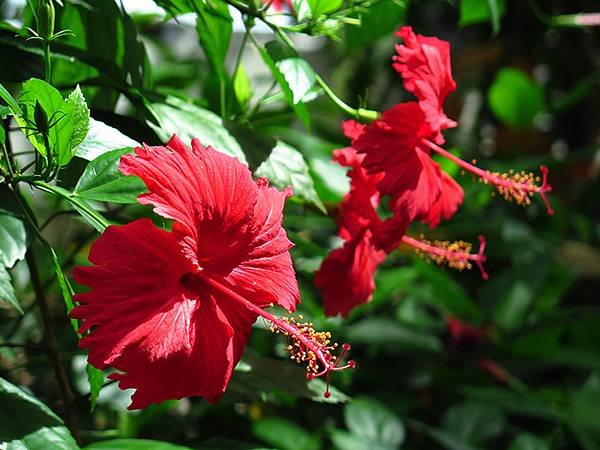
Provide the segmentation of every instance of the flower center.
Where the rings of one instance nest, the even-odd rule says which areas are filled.
[[[180,278],[179,283],[182,288],[188,293],[195,296],[206,290],[206,284],[198,273],[190,272],[185,274]]]
[[[235,301],[241,306],[266,319],[271,325],[271,331],[282,334],[288,338],[288,344],[286,349],[290,354],[292,359],[299,363],[305,363],[307,367],[307,378],[311,379],[322,376],[326,376],[327,386],[323,396],[330,397],[329,384],[330,373],[356,367],[354,361],[349,361],[344,365],[340,364],[344,356],[350,349],[349,344],[343,344],[339,355],[334,356],[331,352],[337,349],[337,345],[330,342],[331,336],[329,332],[315,331],[311,323],[296,323],[295,319],[286,317],[280,318],[266,311],[259,306],[251,302],[235,291],[228,281],[215,274],[204,271],[198,271],[191,273],[187,273],[181,277],[180,284],[186,291],[194,295],[198,295],[209,287],[218,291],[230,299]]]

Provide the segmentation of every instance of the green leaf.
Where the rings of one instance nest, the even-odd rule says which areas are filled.
[[[248,106],[249,102],[252,97],[252,90],[251,81],[246,72],[242,63],[240,63],[236,72],[234,76],[233,86],[235,95],[242,110],[246,110]]]
[[[65,276],[62,267],[54,249],[48,244],[47,249],[51,258],[61,293],[65,305],[67,316],[74,307],[73,298],[73,290],[68,280]],[[77,319],[71,318],[70,321],[73,330],[77,333],[79,326]]]
[[[502,329],[508,331],[516,329],[523,323],[530,308],[535,294],[533,287],[524,280],[510,280],[513,282],[507,287],[508,291],[497,303],[493,311],[494,322]]]
[[[155,0],[155,3],[163,8],[168,11],[171,15],[175,16],[188,13],[194,13],[199,8],[198,4],[203,2],[205,0]]]
[[[317,378],[307,383],[307,386],[310,391],[314,393],[314,395],[311,399],[316,402],[323,403],[334,403],[334,404],[347,402],[350,398],[345,394],[335,387],[330,385],[329,388],[330,396],[326,397],[323,395],[326,389],[326,382],[319,378]]]
[[[139,143],[125,135],[118,130],[100,121],[90,118],[89,121],[89,130],[85,138],[78,147],[76,152],[76,156],[90,161],[107,152],[128,147],[138,147]]]
[[[463,27],[474,24],[489,21],[492,25],[494,33],[499,32],[500,22],[500,18],[505,15],[506,5],[506,0],[460,0],[460,11],[459,26]]]
[[[316,19],[323,15],[334,11],[340,8],[343,3],[343,0],[307,0],[314,19]]]
[[[292,422],[281,418],[273,417],[268,417],[254,422],[252,429],[253,433],[256,437],[281,450],[316,450],[320,448],[318,436],[312,435]]]
[[[359,14],[355,14],[351,17],[358,18],[362,21],[360,26],[354,26],[350,25],[346,26],[346,37],[345,42],[347,47],[352,50],[362,47],[392,33],[405,19],[408,0],[400,3],[394,0],[381,0],[367,8]]]
[[[146,439],[113,439],[93,443],[86,446],[81,450],[192,450],[191,448],[165,442]]]
[[[95,409],[96,404],[99,394],[104,382],[104,375],[102,371],[94,367],[87,363],[86,366],[86,374],[90,389],[90,394],[91,412]]]
[[[297,150],[283,142],[279,141],[273,149],[270,155],[258,168],[255,173],[256,175],[268,178],[273,184],[282,189],[289,185],[292,187],[294,194],[313,204],[318,207],[321,211],[326,212],[325,208],[318,196],[315,190],[313,179],[309,173],[309,168],[301,153]]]
[[[24,312],[21,307],[15,295],[14,289],[11,280],[10,275],[5,267],[0,265],[0,301],[9,302],[19,313],[24,314]]]
[[[508,450],[550,450],[550,446],[541,438],[535,435],[528,433],[519,433],[512,442]]]
[[[8,443],[8,449],[47,450],[51,448],[55,450],[77,450],[80,449],[60,418],[45,405],[35,398],[2,378],[0,378],[0,443]]]
[[[271,41],[264,46],[280,73],[282,74],[291,93],[292,106],[302,102],[313,86],[316,79],[316,74],[308,62],[293,53],[277,41]]]
[[[468,401],[454,406],[447,411],[443,421],[443,428],[447,433],[455,436],[461,440],[472,444],[477,445],[500,435],[505,425],[505,419],[500,409],[493,404],[474,401]]]
[[[341,430],[333,429],[331,432],[331,439],[334,445],[337,450],[362,450],[366,449],[373,450],[390,450],[390,447],[377,445],[378,443],[370,441],[363,437]]]
[[[27,240],[25,227],[23,221],[11,212],[3,209],[0,204],[0,265],[10,268],[19,260],[24,258],[27,247]],[[8,195],[4,189],[1,193]]]
[[[232,36],[233,24],[227,3],[219,1],[208,1],[204,2],[198,2],[196,30],[202,47],[208,59],[217,73],[220,80],[226,79],[225,61]]]
[[[285,360],[260,357],[247,352],[242,360],[235,369],[235,373],[223,398],[229,402],[234,402],[264,399],[266,395],[271,395],[275,391],[292,397],[313,398],[315,395],[314,391],[307,386],[306,372],[301,367],[291,364]]]
[[[525,73],[518,69],[512,68],[503,68],[497,73],[494,81],[488,91],[488,102],[491,109],[497,118],[509,126],[515,128],[527,128],[531,125],[535,116],[545,108],[542,89],[531,80]]]
[[[310,116],[306,107],[303,102],[298,103],[294,101],[294,94],[286,78],[281,71],[270,53],[276,54],[279,50],[280,45],[277,41],[273,41],[265,45],[266,49],[259,46],[257,48],[265,64],[270,70],[275,79],[279,85],[288,103],[293,109],[300,120],[302,121],[306,128],[310,128]]]
[[[505,411],[510,412],[516,415],[539,418],[549,420],[553,420],[555,417],[546,403],[540,399],[534,396],[527,397],[517,393],[501,388],[494,388],[475,386],[466,386],[460,390],[470,398],[479,400],[485,403],[496,405]]]
[[[76,147],[83,139],[87,133],[89,117],[89,112],[79,88],[72,92],[67,100],[63,100],[59,91],[44,81],[33,78],[24,83],[22,92],[19,101],[24,113],[22,118],[15,117],[18,124],[23,130],[35,148],[43,155],[47,157],[49,153],[53,155],[59,165],[66,166],[75,153]],[[40,113],[36,114],[36,108],[38,104],[43,111],[47,124],[42,124],[39,119]],[[47,133],[49,150],[42,135]]]
[[[72,131],[72,124],[69,123],[68,116],[72,110],[72,105],[65,105],[60,92],[43,80],[32,78],[23,84],[19,102],[23,111],[23,118],[14,117],[21,128],[29,128],[23,130],[35,148],[43,155],[47,155],[48,150],[40,134],[35,132],[32,128],[36,128],[34,115],[37,101],[45,113],[49,124],[56,120],[60,121],[48,131],[49,143],[54,153],[58,154],[62,150],[58,147],[58,131],[66,126],[67,128],[66,132]],[[63,143],[63,149],[67,144]]]
[[[211,146],[216,150],[237,158],[247,165],[246,157],[238,143],[226,129],[221,118],[210,111],[170,96],[165,103],[158,103],[146,104],[149,110],[159,123],[159,127],[150,124],[164,142],[168,141],[173,134],[177,134],[188,146],[193,138],[198,138],[204,146]]]
[[[422,298],[430,303],[442,308],[445,312],[450,312],[464,318],[477,319],[481,313],[479,306],[470,298],[461,285],[458,284],[448,271],[416,258],[413,267],[419,275],[420,279],[427,283],[426,290],[427,298]]]
[[[7,89],[0,83],[0,98],[2,98],[10,108],[15,115],[22,115],[23,112],[17,102]]]
[[[103,154],[89,163],[78,181],[73,194],[77,196],[88,200],[105,201],[117,203],[137,203],[137,196],[146,190],[144,184],[140,178],[135,176],[127,176],[121,173],[119,166],[120,159],[122,155],[133,152],[132,148],[125,148],[123,149],[113,150]]]
[[[352,434],[363,438],[366,443],[371,442],[382,447],[391,448],[396,448],[405,440],[405,430],[401,421],[384,405],[372,399],[366,398],[352,400],[345,406],[344,411],[345,422],[347,427]]]
[[[383,317],[370,317],[355,323],[348,327],[346,334],[349,341],[367,343],[372,345],[391,346],[396,349],[415,349],[438,353],[442,350],[443,346],[439,339],[435,336],[425,333],[415,331],[391,319]]]
[[[86,137],[89,130],[90,114],[84,97],[78,84],[77,86],[66,99],[67,103],[71,104],[73,111],[73,131],[70,143],[70,149],[76,149],[78,145],[82,143]]]
[[[316,79],[316,74],[308,62],[300,58],[287,58],[276,63],[277,67],[283,75],[292,93],[292,100],[295,105],[303,101],[311,89]]]

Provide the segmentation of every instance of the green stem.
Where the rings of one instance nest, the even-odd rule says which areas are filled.
[[[358,119],[362,119],[368,121],[372,121],[378,119],[380,115],[379,111],[370,110],[361,108],[355,109],[351,107],[338,97],[330,88],[321,77],[317,75],[316,80],[328,97],[341,109],[348,114],[353,116]]]
[[[3,120],[0,124],[1,127],[2,125],[5,129],[5,142],[0,145],[2,149],[2,153],[6,161],[8,173],[11,178],[14,177],[15,173],[12,166],[11,158],[11,154],[7,146],[10,145],[9,133],[10,131],[6,125],[6,128]]]
[[[44,292],[42,285],[36,260],[33,252],[30,247],[26,253],[26,260],[30,273],[31,279],[36,297],[40,310],[49,346],[49,351],[48,353],[53,364],[56,377],[63,399],[65,410],[65,421],[74,438],[79,442],[79,433],[77,423],[77,413],[74,396],[63,364],[60,355],[58,343],[53,327],[49,305]]]
[[[44,75],[44,79],[47,83],[51,84],[51,63],[50,46],[48,41],[44,41],[43,45],[44,57],[44,68],[45,70]]]
[[[316,80],[328,97],[341,109],[348,114],[358,119],[362,119],[368,121],[376,120],[379,116],[379,112],[362,108],[354,109],[337,96],[318,74]],[[292,52],[294,55],[299,56],[299,55],[293,43],[282,27],[272,23],[265,18],[263,13],[252,10],[244,5],[239,4],[236,0],[225,0],[225,2],[232,6],[245,15],[257,18],[267,25]],[[255,45],[259,44],[252,38],[251,32],[246,22],[246,33],[249,34]]]
[[[219,91],[220,105],[221,117],[225,120],[227,115],[226,108],[226,89],[225,82],[223,78],[219,78]]]
[[[0,147],[2,148],[2,152],[3,156],[6,160],[6,164],[9,176],[12,178],[14,175],[14,173],[9,155],[5,145],[1,143]]]
[[[49,355],[54,367],[56,377],[63,399],[65,410],[65,420],[74,438],[79,442],[79,435],[77,423],[77,413],[72,390],[60,357],[58,342],[55,335],[48,303],[45,295],[45,291],[40,277],[36,259],[31,247],[26,251],[26,261],[30,272],[31,280],[44,324],[49,346]],[[11,192],[16,201],[19,205],[27,221],[36,235],[38,239],[50,256],[55,266],[60,270],[60,265],[57,266],[58,259],[53,248],[40,232],[35,215],[30,207],[19,191],[17,184],[13,182],[11,185]]]
[[[69,192],[51,185],[45,182],[35,180],[30,182],[30,184],[43,191],[48,192],[63,198],[79,209],[83,211],[96,222],[99,227],[103,229],[109,226],[110,222],[100,214],[83,203],[81,202]]]
[[[232,77],[235,79],[235,77],[241,63],[242,58],[246,43],[250,32],[246,24],[245,23],[246,27],[246,31],[243,36],[238,53],[237,55]]]

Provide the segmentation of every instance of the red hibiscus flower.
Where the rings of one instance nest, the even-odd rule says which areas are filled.
[[[109,226],[92,246],[89,256],[92,266],[76,267],[74,275],[77,282],[90,287],[91,291],[78,294],[72,316],[83,321],[80,333],[87,333],[80,341],[81,346],[89,349],[89,363],[100,369],[111,366],[119,371],[109,376],[118,381],[121,388],[136,388],[129,409],[143,408],[149,404],[190,396],[202,396],[214,402],[224,393],[235,366],[241,357],[256,317],[260,315],[289,334],[294,343],[292,357],[313,352],[314,360],[309,361],[308,373],[319,375],[344,368],[332,363],[331,345],[310,327],[277,318],[261,308],[276,304],[292,312],[299,301],[298,287],[289,252],[292,245],[281,225],[284,201],[291,193],[288,188],[282,192],[268,186],[265,179],[253,181],[249,170],[237,160],[193,141],[191,150],[174,135],[166,147],[138,147],[135,154],[121,157],[121,171],[128,175],[137,175],[145,182],[149,192],[140,196],[140,203],[153,205],[156,213],[174,221],[170,232],[158,228],[147,218],[122,226]]]
[[[334,151],[334,160],[344,167],[352,167],[348,174],[351,184],[350,191],[343,199],[337,219],[340,228],[339,235],[344,241],[343,247],[333,250],[325,259],[315,275],[315,283],[321,290],[323,296],[325,313],[330,316],[341,314],[346,317],[351,309],[358,305],[370,301],[375,286],[374,275],[378,265],[385,259],[385,252],[377,248],[373,241],[373,230],[382,223],[376,211],[379,201],[379,194],[375,186],[381,177],[377,175],[368,175],[360,164],[363,158],[353,148],[344,148]]]
[[[523,172],[502,174],[485,171],[449,153],[438,145],[444,142],[441,131],[457,124],[446,117],[442,108],[446,97],[454,90],[456,85],[451,74],[449,44],[439,39],[415,35],[410,27],[402,27],[398,33],[404,40],[404,44],[396,47],[398,55],[394,56],[394,66],[404,79],[405,88],[417,97],[419,101],[399,104],[382,113],[381,117],[365,127],[363,132],[352,140],[352,146],[365,155],[363,166],[372,174],[382,172],[386,174],[377,186],[381,193],[391,197],[390,207],[394,211],[405,211],[411,221],[422,220],[432,227],[437,226],[442,218],[449,220],[463,200],[463,189],[443,172],[430,156],[432,151],[455,162],[463,169],[479,177],[482,182],[495,186],[502,196],[508,200],[527,205],[531,203],[531,197],[537,193],[542,197],[549,214],[553,213],[544,195],[552,189],[547,182],[547,168],[541,167],[543,177],[541,185],[536,184],[540,180],[532,174]]]
[[[334,150],[334,161],[345,167],[349,167],[350,189],[342,201],[336,218],[339,228],[339,235],[344,241],[343,246],[332,251],[325,259],[315,275],[315,285],[320,288],[324,301],[324,307],[326,315],[335,315],[340,314],[345,317],[355,306],[369,302],[375,287],[374,278],[377,267],[385,258],[385,253],[393,250],[399,243],[408,225],[405,216],[398,215],[383,221],[376,212],[380,202],[380,193],[377,187],[384,177],[383,173],[369,174],[363,167],[364,155],[359,155],[353,147]],[[356,139],[363,134],[365,126],[353,121],[345,121],[342,126],[345,136]]]
[[[436,162],[431,159],[430,150],[424,143],[428,138],[432,138],[432,132],[419,105],[415,102],[397,104],[392,108],[383,112],[380,118],[365,127],[364,131],[352,141],[352,146],[365,155],[363,166],[371,173],[384,173],[383,177],[377,186],[381,193],[391,197],[390,208],[397,214],[405,214],[409,221],[423,220],[433,227],[438,225],[442,217],[448,219],[456,210],[462,201],[463,195],[462,189],[455,182],[450,183]]]

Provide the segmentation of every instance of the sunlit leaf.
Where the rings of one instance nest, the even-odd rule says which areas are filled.
[[[50,448],[58,450],[79,450],[78,446],[61,419],[45,405],[31,395],[13,385],[4,379],[0,377],[0,443],[8,443],[8,449],[48,450]]]
[[[78,147],[76,152],[76,156],[90,161],[95,159],[102,154],[114,150],[121,149],[127,147],[135,147],[140,145],[138,143],[116,129],[100,121],[90,118],[89,125],[89,130],[85,138]]]
[[[246,72],[244,68],[243,64],[240,64],[234,76],[234,80],[233,84],[235,95],[243,111],[247,108],[249,102],[252,97],[252,88],[251,81]]]
[[[198,138],[204,146],[210,145],[216,150],[237,158],[243,163],[247,163],[246,157],[238,143],[226,129],[221,118],[210,111],[190,103],[185,102],[173,97],[169,97],[166,103],[155,103],[146,105],[158,122],[159,126],[151,125],[163,141],[167,142],[173,134],[177,134],[186,144],[191,145],[192,138]]]
[[[313,18],[318,18],[322,15],[332,12],[338,9],[343,4],[343,0],[308,0],[308,2]]]
[[[255,173],[258,176],[262,176],[267,178],[275,185],[281,189],[291,185],[294,194],[312,203],[325,213],[325,209],[315,190],[314,185],[308,166],[301,153],[292,147],[280,141],[273,149],[270,156],[259,166]]]
[[[23,310],[16,297],[12,283],[11,278],[6,268],[0,265],[0,302],[7,302],[13,306],[16,310],[22,314],[24,314]]]
[[[226,73],[224,65],[231,39],[233,27],[231,16],[229,12],[227,3],[218,1],[213,2],[198,2],[196,30],[202,47],[208,59],[221,79],[225,78]]]
[[[0,204],[0,265],[10,268],[19,260],[24,258],[27,247],[27,239],[25,227],[23,222],[19,217],[15,216],[12,212],[2,209]],[[2,195],[10,195],[6,190],[1,190]]]
[[[78,86],[69,95],[66,100],[72,107],[73,131],[69,145],[70,149],[76,149],[79,144],[86,138],[89,128],[89,120],[90,122],[89,111],[85,99],[78,84]]]
[[[84,172],[78,182],[73,193],[77,196],[88,200],[105,201],[117,203],[136,203],[138,194],[139,195],[145,191],[145,186],[139,177],[133,176],[127,176],[121,173],[119,169],[119,162],[122,155],[133,152],[132,148],[126,148],[110,151],[89,162]]]
[[[265,64],[270,70],[273,76],[279,85],[287,101],[295,112],[298,117],[307,128],[309,128],[311,120],[306,106],[301,102],[298,103],[294,101],[294,94],[286,78],[279,68],[276,61],[281,60],[282,59],[275,60],[271,55],[278,51],[279,45],[274,43],[269,43],[266,47],[268,50],[259,46],[258,49],[261,56]]]
[[[104,382],[104,375],[102,371],[92,366],[88,363],[86,366],[86,373],[88,382],[90,389],[90,402],[92,412],[95,408],[96,404],[99,394]]]
[[[75,153],[77,147],[87,135],[89,119],[89,112],[81,91],[77,88],[64,101],[59,91],[49,84],[41,80],[33,78],[24,83],[19,102],[23,111],[23,117],[15,117],[17,122],[37,150],[47,158],[49,153],[55,158],[58,165],[63,166],[67,165]],[[44,140],[44,135],[48,136],[48,142]],[[43,120],[39,119],[43,116]]]

